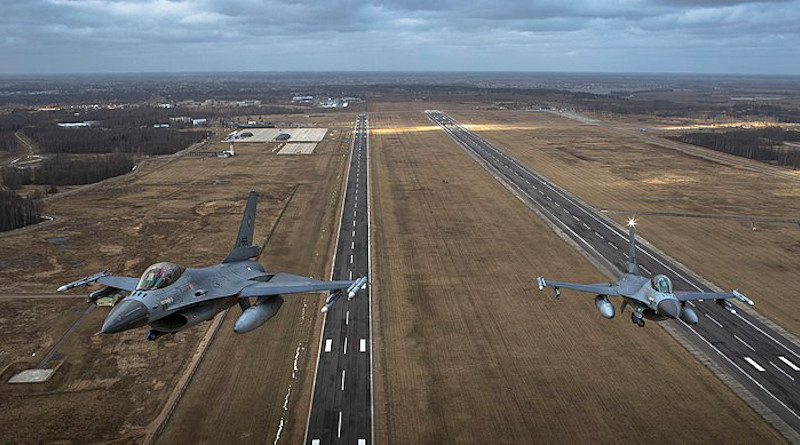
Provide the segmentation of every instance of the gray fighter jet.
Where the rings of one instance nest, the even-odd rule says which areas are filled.
[[[697,324],[698,316],[686,302],[694,300],[713,300],[735,314],[735,308],[727,299],[734,299],[751,306],[754,302],[736,290],[732,290],[728,293],[690,292],[673,291],[671,280],[663,274],[658,274],[649,279],[639,274],[635,256],[636,247],[635,240],[635,220],[631,219],[628,223],[629,229],[629,250],[626,271],[616,283],[582,284],[547,280],[541,276],[537,278],[538,290],[544,290],[547,286],[551,286],[556,297],[560,296],[560,287],[595,294],[595,305],[602,316],[609,319],[615,316],[614,306],[608,301],[609,296],[622,296],[620,312],[624,313],[626,306],[630,305],[634,309],[631,318],[632,322],[642,328],[645,324],[644,318],[655,320],[674,319],[679,318],[689,324]]]
[[[172,334],[211,319],[218,313],[238,303],[242,310],[232,329],[238,333],[246,333],[262,325],[277,313],[283,302],[282,294],[331,291],[322,310],[326,312],[345,291],[350,300],[368,283],[366,276],[350,281],[321,281],[285,273],[268,273],[254,258],[259,257],[260,249],[253,241],[257,194],[251,190],[245,209],[234,248],[220,264],[202,268],[185,268],[170,262],[159,262],[147,268],[140,279],[108,275],[106,270],[59,287],[58,292],[98,282],[106,287],[89,294],[89,303],[103,297],[123,292],[126,296],[108,313],[100,333],[113,333],[148,325],[152,328],[147,335],[147,340],[153,340],[165,334]]]

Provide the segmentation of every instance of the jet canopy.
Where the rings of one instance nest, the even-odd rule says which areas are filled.
[[[652,277],[651,282],[653,289],[658,292],[667,293],[672,293],[672,284],[670,279],[666,275],[658,274]]]
[[[136,290],[141,291],[160,289],[168,286],[176,281],[180,277],[184,270],[184,268],[176,264],[169,262],[159,262],[148,267],[143,274],[136,286]]]

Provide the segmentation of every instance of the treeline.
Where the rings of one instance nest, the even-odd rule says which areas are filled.
[[[93,183],[112,177],[121,175],[130,172],[135,164],[133,158],[127,155],[117,155],[89,156],[73,159],[61,156],[55,156],[44,161],[38,167],[22,169],[11,167],[5,167],[0,171],[0,175],[6,187],[13,190],[28,184],[61,186],[66,185],[79,185]]]
[[[721,132],[692,132],[673,137],[675,140],[755,160],[774,163],[779,165],[800,168],[800,148],[794,149],[780,145],[786,142],[800,142],[800,131],[786,130],[779,127],[768,127],[760,129],[740,129]]]
[[[169,128],[136,127],[120,128],[90,128],[64,129],[53,126],[29,127],[24,129],[25,134],[37,142],[44,153],[126,153],[144,155],[157,155],[172,154],[200,141],[209,136],[210,132],[192,131],[181,131]]]
[[[17,139],[13,131],[0,131],[0,151],[16,151],[18,146],[17,143]]]
[[[21,197],[12,191],[4,190],[0,190],[0,231],[12,230],[27,225],[37,223],[41,221],[41,217],[36,200]]]

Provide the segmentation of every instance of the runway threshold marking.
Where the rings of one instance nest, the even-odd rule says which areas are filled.
[[[743,317],[738,313],[736,313],[735,316],[742,320],[775,343],[777,344],[799,359],[800,359],[800,355],[795,352],[769,334],[764,331],[760,328],[752,323],[744,317]]]
[[[783,356],[779,356],[778,358],[784,363],[788,366],[794,371],[800,371],[800,368]]]
[[[760,372],[764,372],[767,370],[764,368],[754,360],[752,358],[745,356],[744,359],[746,361],[758,371]]]
[[[360,352],[362,353],[366,352],[366,340],[365,338],[361,338],[360,341]]]
[[[332,339],[326,339],[325,342],[325,352],[327,353],[331,352],[332,348]]]

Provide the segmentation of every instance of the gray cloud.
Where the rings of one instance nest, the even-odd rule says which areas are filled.
[[[798,73],[800,68],[796,42],[800,41],[800,0],[757,2],[726,0],[695,1],[683,0],[540,0],[534,1],[464,0],[403,0],[399,1],[313,0],[241,0],[235,3],[225,0],[4,0],[0,24],[0,72],[197,71],[244,70],[487,70],[676,71]]]

